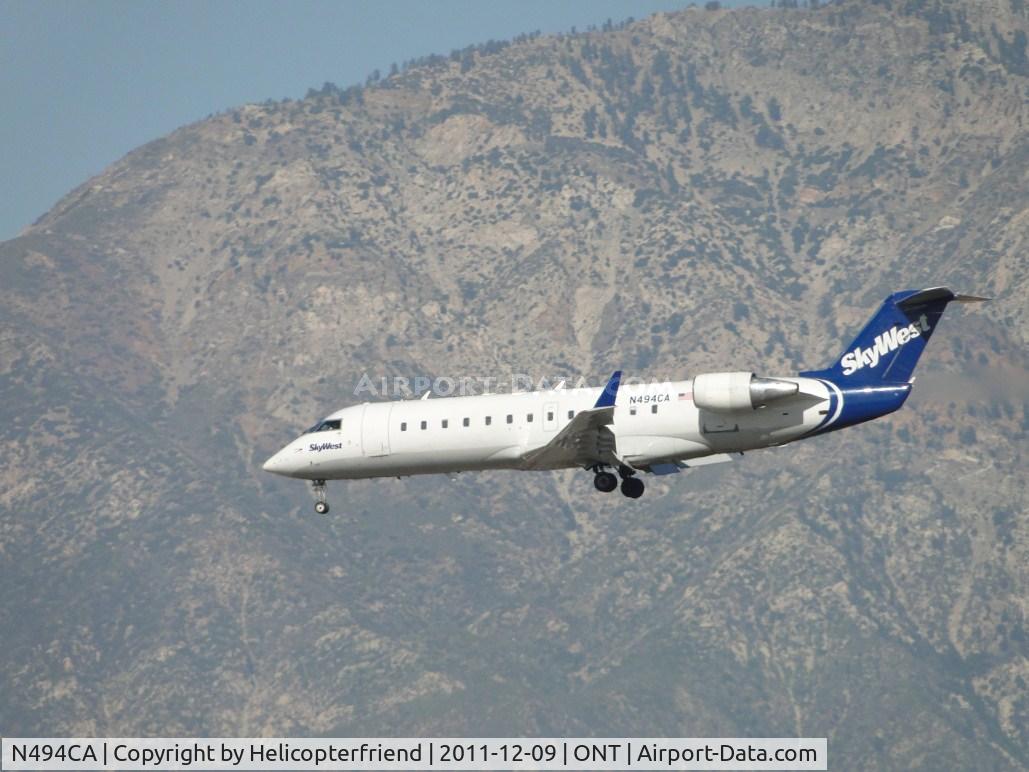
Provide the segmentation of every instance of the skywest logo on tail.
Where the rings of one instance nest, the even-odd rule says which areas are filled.
[[[866,366],[876,368],[884,354],[892,352],[930,329],[926,315],[922,314],[917,322],[904,327],[895,326],[875,338],[873,346],[866,348],[858,347],[844,355],[841,360],[842,370],[843,375],[848,376]]]

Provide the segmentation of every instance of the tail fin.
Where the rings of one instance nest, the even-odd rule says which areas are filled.
[[[919,358],[950,301],[969,302],[987,300],[973,296],[957,295],[947,288],[939,287],[917,291],[909,290],[891,294],[877,312],[833,365],[825,370],[802,372],[801,376],[823,378],[839,385],[868,385],[882,383],[909,383]]]

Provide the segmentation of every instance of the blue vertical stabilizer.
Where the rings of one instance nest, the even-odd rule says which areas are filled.
[[[916,291],[909,290],[891,294],[850,345],[831,366],[823,370],[802,372],[801,376],[825,379],[842,387],[910,383],[917,362],[948,304],[952,301],[977,301],[985,298],[955,295],[949,288],[940,287]]]

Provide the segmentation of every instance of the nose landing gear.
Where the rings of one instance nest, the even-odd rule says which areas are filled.
[[[312,487],[317,500],[314,506],[315,511],[319,514],[324,515],[328,513],[330,509],[326,499],[326,482],[322,479],[317,479],[312,481]]]

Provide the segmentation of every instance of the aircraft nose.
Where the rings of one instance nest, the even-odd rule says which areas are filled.
[[[262,467],[263,470],[271,473],[289,476],[293,470],[292,465],[288,460],[284,449],[279,451],[265,461]]]

